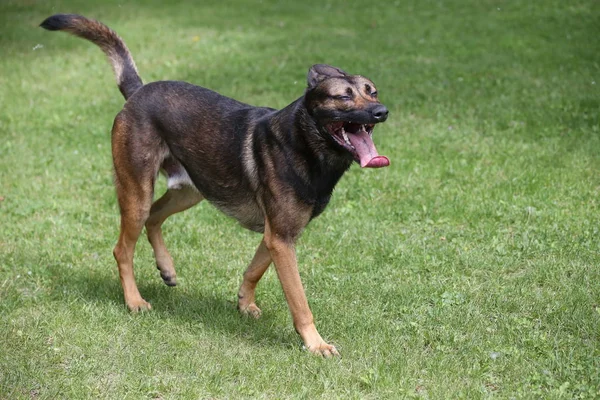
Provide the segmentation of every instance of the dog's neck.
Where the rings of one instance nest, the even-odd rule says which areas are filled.
[[[271,123],[284,127],[288,127],[287,132],[286,139],[293,141],[309,152],[313,163],[317,161],[316,165],[310,165],[319,168],[323,172],[332,173],[337,172],[341,175],[349,168],[353,161],[352,157],[348,152],[336,145],[330,135],[310,114],[306,106],[305,97],[304,95],[284,108],[276,112],[271,118]]]
[[[284,137],[279,139],[294,142],[294,147],[301,153],[301,157],[293,157],[297,160],[304,160],[305,164],[301,170],[296,168],[294,163],[289,163],[286,167],[300,178],[301,184],[294,186],[299,197],[314,205],[313,218],[321,213],[327,204],[335,186],[339,180],[352,164],[354,158],[343,149],[338,148],[324,128],[320,127],[308,111],[305,104],[305,97],[302,96],[291,104],[273,114],[270,123],[274,131],[281,131],[285,132]],[[287,127],[283,131],[279,127]]]

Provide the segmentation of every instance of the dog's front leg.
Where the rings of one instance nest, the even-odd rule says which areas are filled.
[[[256,285],[268,268],[272,261],[271,256],[263,240],[259,246],[252,261],[243,275],[243,280],[238,293],[238,308],[242,314],[248,315],[258,319],[262,313],[260,309],[255,303],[255,291]]]
[[[267,221],[265,228],[265,243],[271,255],[293,319],[294,326],[304,342],[306,348],[313,353],[322,355],[326,357],[339,354],[335,347],[326,343],[321,337],[315,326],[312,313],[309,307],[308,303],[299,274],[294,244],[293,240],[287,238],[272,231]]]

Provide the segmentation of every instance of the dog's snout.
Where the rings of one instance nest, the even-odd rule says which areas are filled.
[[[382,105],[378,105],[372,110],[372,114],[375,119],[379,122],[382,122],[386,120],[388,116],[389,112],[389,111],[386,107]]]

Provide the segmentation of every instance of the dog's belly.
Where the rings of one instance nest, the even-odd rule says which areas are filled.
[[[208,196],[200,189],[193,182],[183,165],[168,155],[162,165],[162,172],[167,176],[167,186],[169,190],[178,190],[186,187],[190,187],[194,189],[204,196],[207,200],[225,214],[237,220],[243,227],[256,232],[264,233],[264,215],[257,203],[251,196],[231,196],[228,201]]]
[[[264,232],[264,215],[256,203],[252,201],[236,204],[227,204],[214,200],[210,202],[215,205],[220,210],[227,215],[234,218],[244,227],[252,231],[262,233]]]

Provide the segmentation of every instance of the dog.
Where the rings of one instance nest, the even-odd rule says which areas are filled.
[[[365,168],[388,167],[389,159],[378,154],[372,139],[374,126],[387,120],[389,110],[379,102],[376,87],[372,81],[360,75],[351,75],[338,68],[323,64],[312,65],[308,73],[306,90],[302,96],[281,110],[248,105],[202,87],[179,81],[161,81],[143,84],[131,55],[123,40],[112,30],[100,22],[76,14],[56,14],[44,20],[40,26],[51,31],[64,31],[88,40],[101,48],[112,66],[118,86],[126,102],[114,121],[111,140],[115,183],[121,218],[119,238],[113,253],[117,263],[126,305],[133,312],[151,309],[151,305],[142,298],[135,282],[133,266],[134,247],[145,226],[163,282],[170,286],[176,285],[176,274],[173,261],[163,241],[161,226],[170,215],[186,210],[205,199],[246,228],[264,235],[244,275],[238,294],[238,307],[241,313],[258,318],[261,313],[255,302],[255,287],[270,264],[274,264],[292,316],[294,326],[309,351],[327,357],[340,354],[334,346],[325,342],[316,329],[299,274],[295,250],[295,242],[309,222],[323,212],[338,181],[355,161]],[[160,172],[167,177],[167,192],[152,204],[156,179]]]

